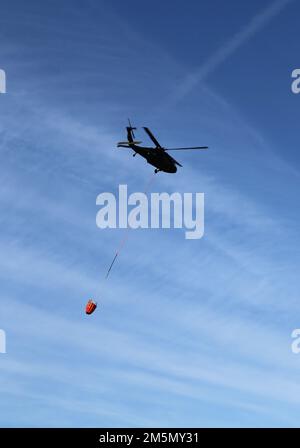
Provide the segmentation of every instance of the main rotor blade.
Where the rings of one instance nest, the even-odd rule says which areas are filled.
[[[148,127],[143,127],[145,131],[156,146],[156,147],[161,148],[162,148],[161,146],[150,130]]]
[[[200,146],[196,147],[188,147],[172,148],[165,148],[165,151],[174,150],[188,150],[192,149],[190,150],[197,149],[208,149],[208,146]]]
[[[174,159],[173,159],[175,163],[176,164],[181,167],[183,167],[179,162]]]

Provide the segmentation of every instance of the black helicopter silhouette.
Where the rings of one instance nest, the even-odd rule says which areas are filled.
[[[138,146],[143,142],[135,140],[134,130],[137,128],[131,126],[130,120],[128,120],[130,125],[126,127],[127,131],[127,141],[117,143],[117,147],[127,148],[131,148],[134,152],[133,156],[138,154],[147,160],[147,162],[155,167],[155,173],[162,171],[168,173],[176,173],[177,169],[177,165],[181,167],[183,166],[166,152],[168,151],[173,150],[207,149],[209,147],[205,146],[188,147],[172,148],[165,148],[161,146],[148,127],[143,127],[143,128],[155,145],[155,147],[148,147]]]

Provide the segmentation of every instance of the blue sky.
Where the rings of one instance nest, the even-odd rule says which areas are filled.
[[[291,71],[300,66],[298,30],[300,1],[165,1],[80,1],[24,2],[12,0],[1,5],[0,67],[7,73],[7,93],[0,96],[1,192],[0,274],[1,278],[0,328],[7,333],[7,354],[0,354],[0,426],[68,426],[72,427],[195,426],[298,426],[300,357],[291,352],[291,331],[300,326],[299,273],[298,191],[300,186],[298,121],[300,97],[291,93]],[[139,127],[148,125],[163,144],[171,146],[206,144],[211,148],[206,153],[175,153],[183,167],[176,175],[158,174],[151,191],[205,192],[205,234],[202,240],[184,240],[184,230],[143,230],[133,231],[106,284],[102,280],[125,231],[96,228],[96,196],[104,191],[117,192],[118,184],[128,184],[129,191],[140,191],[153,170],[142,159],[116,149],[116,142],[123,139],[127,116]],[[91,318],[84,315],[84,306],[89,297],[98,297],[100,307]]]

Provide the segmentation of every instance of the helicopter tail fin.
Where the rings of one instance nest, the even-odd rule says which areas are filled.
[[[125,129],[127,129],[127,138],[128,142],[133,143],[134,141],[135,136],[133,130],[137,129],[136,128],[129,126]]]

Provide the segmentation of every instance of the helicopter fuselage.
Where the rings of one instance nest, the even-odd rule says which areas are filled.
[[[168,173],[177,173],[177,166],[183,167],[179,162],[169,155],[167,151],[174,150],[201,149],[207,149],[207,146],[188,147],[172,148],[168,148],[161,146],[157,139],[152,133],[148,127],[143,127],[143,128],[154,144],[154,147],[148,147],[140,146],[141,141],[135,140],[135,136],[134,131],[136,128],[131,126],[130,120],[128,120],[130,125],[126,127],[127,133],[127,141],[118,142],[117,147],[129,148],[134,151],[134,156],[138,154],[147,160],[148,163],[155,167],[155,173],[162,171]]]
[[[127,145],[133,150],[135,154],[138,154],[147,160],[147,162],[153,166],[159,171],[170,173],[177,173],[177,168],[174,159],[167,153],[163,149],[159,148],[152,148],[139,146],[134,144]]]

